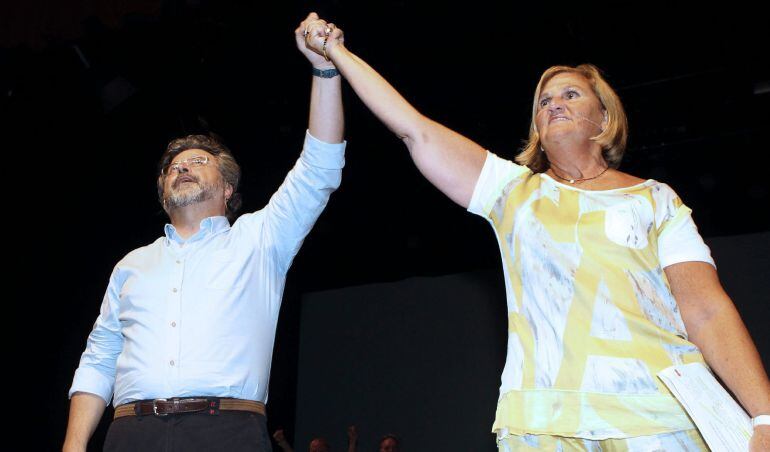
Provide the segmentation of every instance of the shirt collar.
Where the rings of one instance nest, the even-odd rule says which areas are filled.
[[[164,232],[168,241],[173,241],[179,244],[197,241],[201,239],[227,230],[230,228],[230,224],[227,218],[223,216],[215,216],[213,217],[208,217],[200,221],[200,227],[198,232],[186,240],[181,237],[177,232],[175,227],[172,224],[168,223],[164,226]]]

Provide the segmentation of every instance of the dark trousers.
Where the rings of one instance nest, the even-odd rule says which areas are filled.
[[[110,426],[105,440],[104,452],[202,452],[217,451],[240,452],[273,452],[264,416],[260,414],[240,411],[222,411],[217,415],[210,415],[206,412],[170,415],[166,416],[128,416],[114,420]]]

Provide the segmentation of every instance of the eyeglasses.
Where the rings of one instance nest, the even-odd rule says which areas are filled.
[[[173,172],[180,172],[180,170],[183,165],[189,168],[204,166],[209,163],[209,158],[206,156],[195,156],[189,158],[172,163],[165,167],[163,171],[163,175],[167,175]]]

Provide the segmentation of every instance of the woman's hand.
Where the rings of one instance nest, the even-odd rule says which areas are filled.
[[[770,451],[770,426],[764,425],[760,425],[755,428],[753,434],[750,441],[749,448],[750,452],[766,452]]]
[[[328,56],[332,49],[343,42],[344,39],[342,30],[338,29],[333,23],[328,23],[324,20],[319,18],[316,13],[310,13],[300,24],[295,30],[295,38],[298,48],[316,69],[329,69],[335,67],[333,63],[329,60]]]

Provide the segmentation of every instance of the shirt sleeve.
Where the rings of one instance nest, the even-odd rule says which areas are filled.
[[[514,180],[532,172],[527,167],[515,164],[511,161],[501,158],[491,152],[487,151],[487,157],[474,189],[472,197],[467,210],[472,213],[488,218],[495,204],[500,197],[504,195],[506,187]]]
[[[671,188],[664,184],[660,184],[655,193],[656,207],[656,224],[658,231],[658,254],[662,268],[678,263],[692,261],[706,262],[716,267],[709,248],[704,242],[700,235],[691,215],[692,210],[686,206]]]
[[[341,182],[341,174],[344,163],[344,153],[346,142],[335,144],[324,143],[313,136],[307,131],[302,153],[278,190],[271,198],[263,213],[265,245],[274,249],[276,258],[282,270],[286,273],[302,243],[325,207],[332,192],[338,188]]]
[[[112,275],[100,309],[100,313],[88,338],[86,348],[81,357],[79,365],[75,373],[69,393],[70,399],[75,392],[85,392],[97,395],[103,399],[106,406],[112,398],[115,383],[117,359],[123,349],[123,338],[118,317],[119,311],[119,287],[116,268]]]

